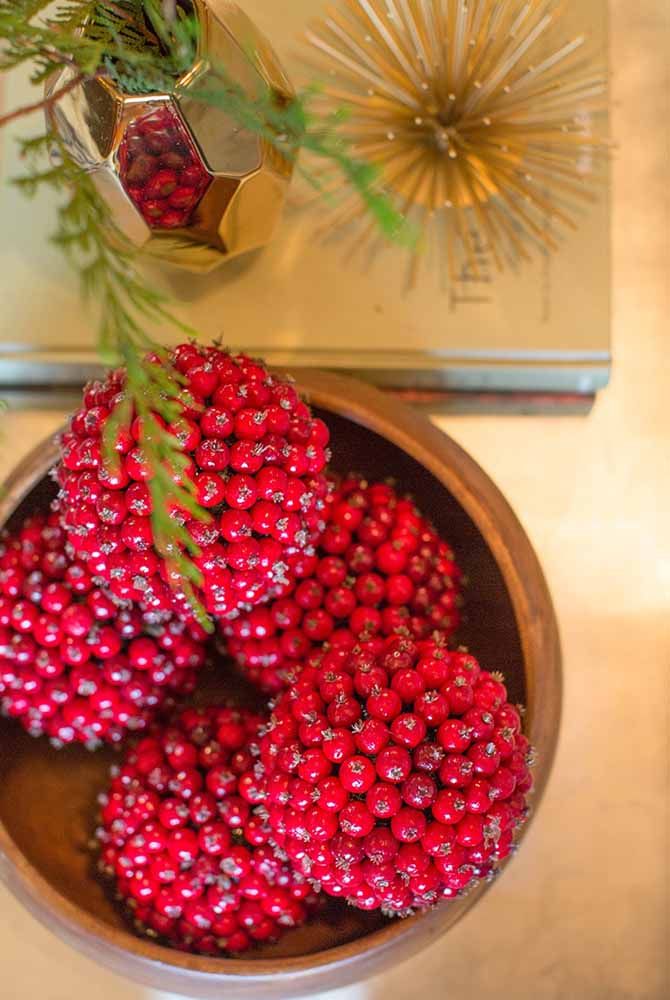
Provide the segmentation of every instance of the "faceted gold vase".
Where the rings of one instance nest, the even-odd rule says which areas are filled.
[[[242,127],[225,112],[193,97],[193,90],[216,82],[218,68],[223,68],[226,78],[254,97],[268,91],[280,103],[292,99],[294,91],[270,45],[239,7],[230,0],[194,0],[193,7],[200,26],[197,58],[192,68],[178,80],[174,94],[124,94],[113,81],[102,79],[87,80],[70,91],[53,106],[50,123],[77,164],[87,171],[112,213],[116,226],[135,246],[179,266],[198,271],[209,271],[228,259],[265,245],[271,239],[282,210],[294,165],[265,138]],[[73,71],[67,67],[49,81],[48,94],[65,86]]]

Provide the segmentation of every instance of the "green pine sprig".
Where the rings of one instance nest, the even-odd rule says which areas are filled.
[[[161,295],[146,284],[136,265],[136,253],[117,229],[105,203],[100,199],[90,178],[77,167],[55,136],[41,136],[21,141],[21,152],[26,164],[26,173],[14,181],[29,197],[45,186],[69,194],[58,210],[57,225],[52,238],[79,273],[83,297],[99,311],[99,348],[106,363],[122,363],[125,370],[124,397],[105,424],[103,455],[110,468],[119,462],[115,446],[120,431],[139,416],[142,429],[140,447],[144,462],[152,472],[147,481],[152,503],[152,525],[156,548],[165,560],[170,577],[178,582],[201,625],[210,630],[210,621],[196,594],[202,576],[192,560],[200,551],[181,520],[186,512],[192,520],[208,521],[209,513],[196,502],[193,481],[187,476],[188,459],[181,450],[178,438],[163,427],[179,421],[186,396],[181,375],[170,363],[168,352],[146,332],[166,321],[188,337],[196,333],[173,316]],[[41,168],[40,157],[50,148],[52,164]]]

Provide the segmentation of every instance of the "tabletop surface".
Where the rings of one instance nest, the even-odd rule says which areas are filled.
[[[662,1000],[670,995],[668,963],[668,680],[670,661],[670,463],[668,446],[670,381],[667,364],[669,229],[667,187],[668,119],[668,5],[658,0],[612,0],[613,132],[620,142],[614,156],[613,329],[614,377],[589,418],[453,417],[439,423],[483,464],[514,506],[537,549],[551,586],[561,626],[565,661],[564,723],[555,769],[545,800],[521,851],[497,886],[446,938],[412,960],[367,983],[328,997],[332,1000],[408,1000],[424,996],[458,1000]],[[167,1000],[110,974],[74,953],[24,912],[5,890],[0,889],[0,1000]],[[61,411],[13,413],[3,418],[0,463],[1,472],[63,420]]]

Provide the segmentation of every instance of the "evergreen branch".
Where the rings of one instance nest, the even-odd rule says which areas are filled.
[[[96,302],[100,314],[99,349],[108,364],[123,363],[125,371],[124,398],[106,422],[104,460],[111,465],[119,461],[114,446],[121,428],[128,426],[137,415],[142,421],[140,448],[151,474],[147,481],[152,503],[152,525],[156,548],[165,560],[170,578],[178,582],[202,627],[211,628],[210,620],[197,598],[195,587],[202,578],[192,559],[200,552],[180,519],[186,511],[191,519],[207,521],[210,515],[195,501],[194,484],[186,473],[188,462],[177,437],[163,426],[176,423],[182,416],[183,378],[170,364],[168,353],[146,332],[166,320],[190,336],[195,332],[172,316],[161,294],[146,285],[135,264],[135,252],[116,228],[106,205],[100,198],[90,177],[73,162],[57,137],[40,136],[21,142],[21,151],[28,165],[27,173],[16,182],[29,196],[45,185],[68,195],[58,211],[58,224],[52,238],[79,272],[84,300]],[[40,169],[38,160],[51,143],[57,151],[57,161],[50,168]]]
[[[105,70],[113,76],[113,67],[118,64],[128,73],[136,72],[140,78],[143,71],[151,75],[151,91],[155,77],[171,82],[184,70],[183,53],[178,63],[173,63],[173,55],[162,51],[159,45],[149,41],[154,34],[146,27],[142,2],[131,0],[108,1],[72,0],[61,4],[51,16],[41,16],[49,4],[27,0],[0,0],[0,38],[3,44],[0,53],[0,70],[8,70],[27,63],[36,65],[36,72],[31,80],[36,83],[41,82],[53,69],[63,65],[71,66],[87,76],[93,76]]]
[[[124,25],[134,36],[139,35],[150,45],[155,47],[159,46],[159,39],[144,22],[137,4],[133,4],[133,10],[125,9],[121,4],[108,1],[105,6],[106,10],[99,13],[99,20],[104,21],[105,15],[108,19],[108,24],[113,24],[116,18],[116,28],[123,30]]]
[[[15,109],[3,115],[0,115],[0,128],[5,126],[16,120],[41,110],[47,112],[59,101],[83,82],[84,78],[83,74],[79,73],[69,81],[49,95],[38,101]]]

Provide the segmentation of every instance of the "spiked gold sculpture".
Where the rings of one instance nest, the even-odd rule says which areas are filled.
[[[424,241],[439,240],[452,277],[465,260],[476,274],[478,250],[485,245],[500,268],[508,260],[528,257],[533,242],[549,249],[557,245],[551,230],[555,224],[575,226],[574,200],[592,197],[583,171],[605,143],[592,133],[592,116],[604,106],[605,80],[584,55],[584,37],[565,39],[559,2],[552,0],[343,0],[307,30],[309,53],[324,77],[322,101],[347,113],[342,129],[358,155],[379,167],[380,183],[397,197],[405,214],[419,223]],[[352,222],[363,213],[355,196],[344,194],[323,226],[324,232]],[[326,176],[323,181],[337,195],[337,184]],[[359,237],[375,239],[369,227]]]

